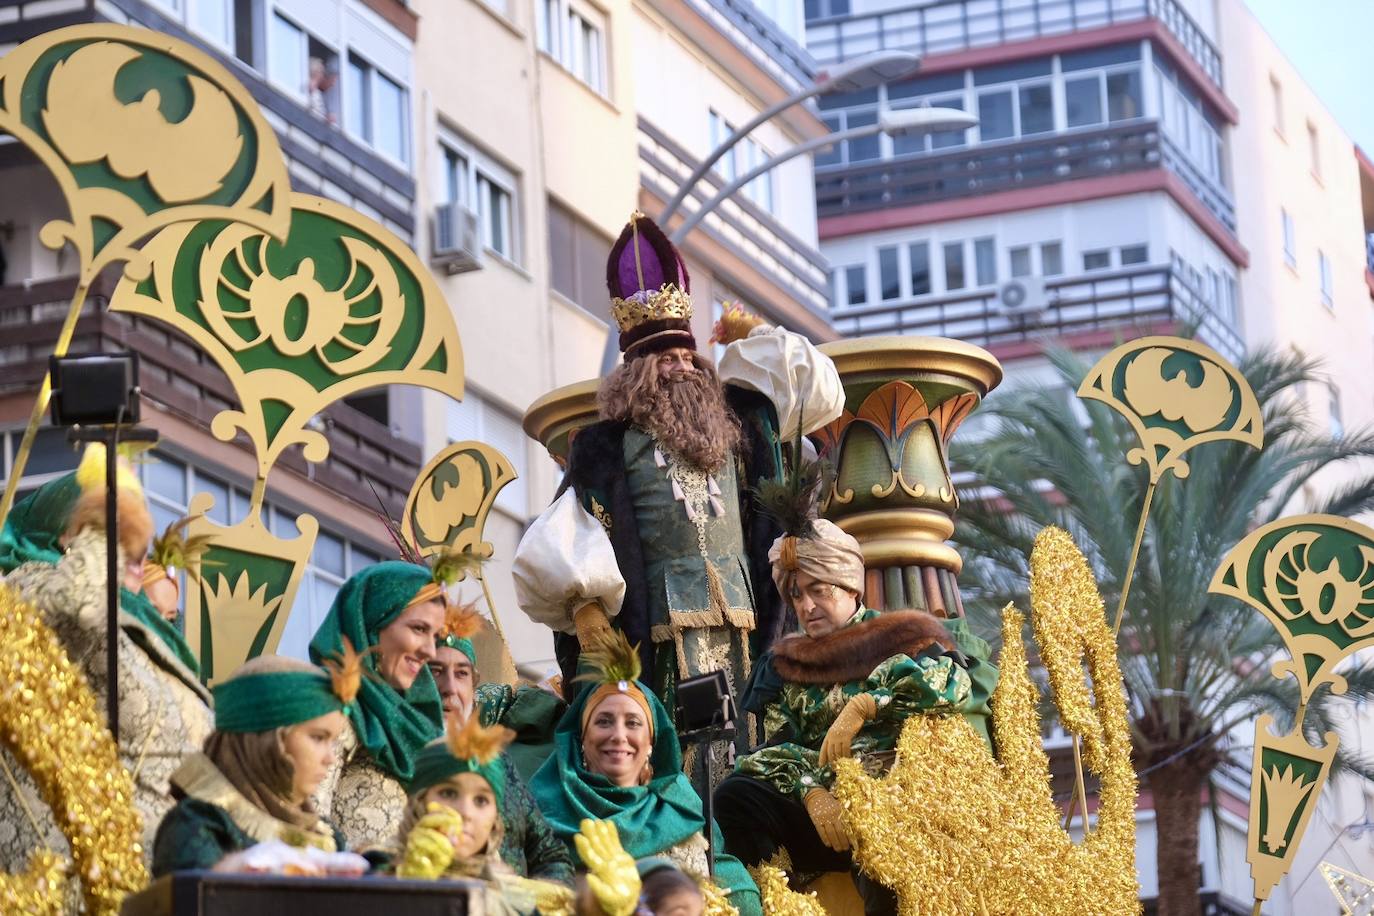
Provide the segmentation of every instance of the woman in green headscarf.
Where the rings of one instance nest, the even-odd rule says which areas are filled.
[[[203,752],[189,757],[171,778],[172,793],[180,800],[159,825],[154,845],[152,872],[155,877],[175,871],[224,867],[226,857],[262,842],[277,841],[334,852],[346,849],[343,837],[315,813],[309,799],[334,761],[336,740],[346,725],[345,710],[357,693],[361,675],[361,660],[351,652],[331,664],[329,674],[306,662],[279,656],[258,656],[214,688],[216,729],[206,741]]]
[[[573,702],[555,732],[555,752],[535,774],[531,787],[541,811],[573,853],[575,863],[582,864],[573,840],[585,819],[614,822],[625,850],[636,859],[663,854],[691,876],[704,881],[708,874],[702,802],[684,773],[677,734],[672,719],[650,689],[638,682],[639,657],[620,632],[609,633],[596,649],[583,651],[583,661],[595,668],[594,682],[587,685]],[[712,823],[714,883],[728,895],[729,903],[743,916],[762,916],[758,889],[740,862],[724,852],[719,829]]]
[[[426,663],[434,657],[436,637],[445,624],[445,593],[428,567],[392,560],[365,569],[345,582],[309,646],[310,659],[319,664],[343,651],[345,639],[364,656],[365,674],[355,704],[348,710],[349,727],[342,736],[339,758],[315,795],[316,810],[338,826],[352,849],[365,850],[390,844],[406,807],[406,785],[414,775],[414,758],[425,745],[444,733],[441,699]]]
[[[213,727],[208,693],[199,681],[195,659],[176,627],[161,618],[141,594],[142,567],[153,525],[141,487],[131,469],[122,460],[117,472],[118,547],[123,575],[118,622],[119,741],[122,761],[134,777],[134,804],[144,819],[144,855],[151,853],[154,830],[173,803],[168,793],[168,779],[186,756],[197,752]],[[0,534],[0,568],[6,583],[37,608],[61,639],[70,658],[83,672],[104,711],[107,692],[107,603],[105,517],[105,447],[90,446],[77,471],[45,484],[13,507]],[[50,814],[39,809],[37,825],[26,815],[9,780],[0,781],[0,809],[10,813],[10,829],[0,832],[0,869],[14,872],[26,869],[30,851],[41,846],[62,851],[67,845]],[[5,758],[29,797],[37,797],[25,771]]]

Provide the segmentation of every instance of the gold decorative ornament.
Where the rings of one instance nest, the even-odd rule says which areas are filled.
[[[1318,867],[1329,888],[1342,907],[1342,916],[1368,916],[1374,908],[1374,881],[1354,873],[1340,868],[1324,860]]]
[[[320,528],[314,515],[303,514],[294,519],[299,536],[289,540],[269,532],[257,510],[235,526],[225,528],[206,517],[214,505],[214,496],[200,492],[191,499],[188,537],[208,540],[210,546],[187,572],[185,614],[185,639],[199,660],[202,679],[210,685],[225,677],[249,659],[276,651]]]
[[[935,900],[939,912],[1002,914],[1066,914],[1138,913],[1140,909],[1134,862],[1136,785],[1122,676],[1096,584],[1087,562],[1064,531],[1048,527],[1037,536],[1032,557],[1031,599],[1036,641],[1055,692],[1060,719],[1080,733],[1089,767],[1101,782],[1097,827],[1077,845],[1059,823],[1060,810],[1049,791],[1049,764],[1041,739],[1037,690],[1030,677],[1021,633],[1024,618],[1012,605],[1004,609],[1001,677],[991,702],[997,759],[971,725],[961,717],[911,716],[904,725],[893,769],[879,780],[868,776],[853,758],[838,761],[835,794],[844,805],[857,863],[897,893],[901,914],[928,912]],[[1082,670],[1085,658],[1093,692],[1084,685]],[[912,804],[912,799],[932,799],[930,804]]]
[[[664,284],[660,289],[646,294],[643,298],[612,298],[611,303],[613,317],[621,331],[629,330],[650,321],[665,320],[675,320],[690,321],[693,313],[690,295],[674,284]]]
[[[172,226],[158,233],[144,248],[154,267],[146,281],[125,276],[111,298],[110,309],[157,319],[178,328],[209,354],[230,379],[243,409],[222,411],[212,421],[211,432],[225,442],[244,432],[253,443],[258,463],[251,512],[260,508],[267,473],[287,448],[299,444],[307,461],[322,462],[330,450],[326,436],[306,424],[328,404],[363,390],[395,383],[428,387],[460,400],[463,392],[463,358],[453,315],[428,269],[407,245],[373,220],[332,201],[295,192],[290,197],[292,220],[289,236],[280,243],[252,226],[218,221]]]
[[[578,430],[597,421],[598,415],[596,400],[600,379],[590,379],[555,389],[537,399],[526,411],[522,421],[522,427],[527,436],[541,443],[560,466],[565,468],[573,439]]]
[[[409,493],[403,514],[405,534],[422,556],[429,557],[442,553],[466,554],[488,560],[494,553],[493,545],[483,539],[485,523],[501,490],[518,476],[511,461],[495,448],[479,441],[464,441],[451,444],[434,456],[419,474]],[[458,570],[456,581],[462,581],[470,570],[479,581],[494,625],[503,643],[505,638],[489,587],[479,562]]]
[[[1374,529],[1338,516],[1311,514],[1281,519],[1258,528],[1231,549],[1212,578],[1208,591],[1238,599],[1259,611],[1276,628],[1291,657],[1274,663],[1271,670],[1275,678],[1294,677],[1300,699],[1291,733],[1279,736],[1271,732],[1272,716],[1261,716],[1256,729],[1247,853],[1257,901],[1265,900],[1290,867],[1325,781],[1338,746],[1338,734],[1327,732],[1320,747],[1311,747],[1301,731],[1307,706],[1316,690],[1325,685],[1337,696],[1347,691],[1346,679],[1334,670],[1344,658],[1374,645]]]
[[[278,141],[249,93],[227,69],[204,51],[157,31],[97,22],[37,34],[0,58],[0,132],[8,133],[33,152],[55,180],[70,210],[70,218],[50,221],[39,232],[40,243],[55,250],[72,244],[79,266],[75,291],[52,353],[65,356],[91,284],[107,266],[124,260],[129,278],[147,278],[151,264],[148,254],[135,248],[140,239],[165,226],[186,221],[221,219],[247,225],[275,238],[285,238],[289,221],[289,179]],[[0,521],[7,515],[51,393],[51,381],[45,375],[0,504]]]
[[[118,914],[124,896],[142,889],[148,882],[141,843],[143,822],[132,804],[133,784],[84,675],[70,660],[60,640],[33,607],[21,601],[17,593],[0,582],[0,741],[32,776],[42,798],[68,841],[74,863],[73,875],[81,882],[87,912],[104,916]],[[0,908],[7,913],[58,913],[62,909],[66,885],[61,859],[50,851],[38,851],[25,875],[0,875]]]

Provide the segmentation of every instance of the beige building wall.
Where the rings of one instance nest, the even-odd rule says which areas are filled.
[[[1240,0],[1221,0],[1226,88],[1243,115],[1233,133],[1231,156],[1240,240],[1250,253],[1250,266],[1241,275],[1243,328],[1249,348],[1267,345],[1290,347],[1322,360],[1330,385],[1308,385],[1304,398],[1315,428],[1326,429],[1337,417],[1346,430],[1368,425],[1374,418],[1374,329],[1365,277],[1366,255],[1358,168],[1353,143]],[[1284,213],[1291,219],[1292,259],[1285,253]],[[1323,292],[1321,256],[1329,263],[1329,304]],[[1332,391],[1339,405],[1338,418],[1333,412]]]
[[[1249,268],[1241,273],[1242,326],[1249,349],[1267,345],[1290,348],[1322,360],[1325,383],[1308,384],[1302,395],[1314,433],[1367,427],[1374,419],[1374,333],[1368,284],[1359,168],[1353,143],[1241,0],[1218,0],[1226,90],[1243,115],[1232,134],[1231,165],[1240,239],[1250,254]],[[1346,775],[1332,781],[1324,790],[1291,870],[1263,910],[1279,916],[1331,911],[1334,901],[1317,869],[1323,860],[1363,875],[1374,871],[1368,840],[1347,829],[1370,820],[1369,783]],[[1244,821],[1222,818],[1223,849],[1217,863],[1226,893],[1243,899],[1251,890],[1244,856]],[[1367,757],[1370,747],[1360,739],[1371,723],[1367,708],[1350,701],[1348,719],[1340,723],[1341,744]],[[1354,469],[1331,471],[1312,480],[1303,495],[1326,494],[1354,475]],[[1324,295],[1322,254],[1327,262],[1329,296]],[[1286,243],[1284,213],[1292,222]]]
[[[608,98],[599,95],[539,49],[533,4],[513,2],[503,9],[477,0],[417,0],[414,6],[422,21],[415,56],[418,91],[416,119],[418,200],[424,229],[419,248],[427,260],[432,250],[430,227],[436,209],[449,195],[445,149],[471,151],[479,175],[484,162],[510,182],[511,250],[504,256],[487,248],[481,268],[449,276],[436,268],[436,277],[456,317],[463,344],[468,392],[460,408],[430,392],[401,393],[395,406],[404,428],[422,443],[428,458],[465,430],[508,454],[521,474],[491,513],[485,533],[495,555],[483,570],[515,660],[538,671],[553,663],[550,632],[529,622],[518,608],[510,575],[510,560],[527,523],[551,498],[557,483],[554,463],[519,431],[519,419],[528,405],[551,388],[593,375],[598,368],[607,327],[550,291],[547,204],[551,195],[583,219],[614,235],[633,206],[636,188],[632,107],[618,104],[630,91],[627,43],[618,39],[629,3],[606,5]],[[480,589],[472,583],[465,597],[477,597]]]

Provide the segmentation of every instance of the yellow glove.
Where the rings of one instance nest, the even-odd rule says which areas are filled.
[[[430,803],[426,814],[413,827],[407,837],[403,858],[396,870],[397,877],[433,880],[443,875],[453,861],[455,844],[462,831],[462,817],[456,811],[435,803]]]
[[[832,850],[839,852],[847,850],[850,846],[850,841],[844,825],[842,806],[827,789],[815,788],[808,792],[804,798],[804,805],[823,843]]]
[[[746,338],[753,329],[765,323],[761,317],[746,311],[741,304],[736,303],[725,308],[720,319],[713,325],[713,332],[710,342],[723,345]]]
[[[579,644],[582,648],[586,648],[594,644],[597,637],[602,633],[611,629],[610,621],[598,601],[592,601],[582,606],[573,613],[573,622]]]
[[[851,756],[851,742],[867,721],[873,719],[877,713],[877,704],[874,697],[867,693],[860,693],[850,699],[830,727],[823,741],[819,756],[819,763],[822,767],[830,765],[833,761]]]
[[[580,832],[574,835],[574,842],[579,856],[588,869],[587,883],[607,916],[631,916],[637,908],[641,889],[641,882],[635,861],[622,847],[616,827],[613,822],[585,819],[580,822]]]

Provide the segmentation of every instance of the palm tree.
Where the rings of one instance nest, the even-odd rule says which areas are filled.
[[[1249,752],[1230,736],[1266,710],[1291,729],[1298,696],[1292,680],[1278,681],[1269,672],[1271,662],[1287,654],[1275,630],[1260,614],[1236,601],[1209,594],[1206,588],[1227,551],[1253,527],[1303,510],[1351,517],[1374,508],[1374,478],[1362,462],[1353,482],[1314,496],[1310,480],[1325,468],[1374,456],[1374,435],[1366,430],[1335,438],[1312,432],[1294,388],[1316,378],[1316,365],[1296,356],[1267,351],[1251,355],[1240,368],[1255,390],[1266,423],[1263,451],[1230,442],[1201,445],[1187,455],[1192,471],[1184,481],[1167,474],[1157,488],[1119,640],[1138,769],[1152,794],[1156,816],[1160,915],[1200,914],[1198,837],[1202,792],[1228,754],[1236,754],[1249,769]],[[960,583],[978,613],[993,613],[1009,600],[1027,607],[1028,558],[1035,531],[1051,523],[1067,529],[1096,568],[1106,606],[1116,608],[1147,480],[1144,469],[1126,464],[1125,454],[1139,442],[1123,418],[1099,402],[1075,400],[1044,389],[1022,392],[993,408],[994,427],[990,437],[955,445],[950,463],[975,475],[962,507],[956,538],[967,561]],[[1331,728],[1334,705],[1374,694],[1374,664],[1356,663],[1345,670],[1350,692],[1344,699],[1319,692],[1303,721],[1309,740]],[[1057,351],[1047,354],[1066,387],[1073,391],[1089,367],[1071,352]],[[1342,747],[1332,769],[1374,779],[1374,761]]]

